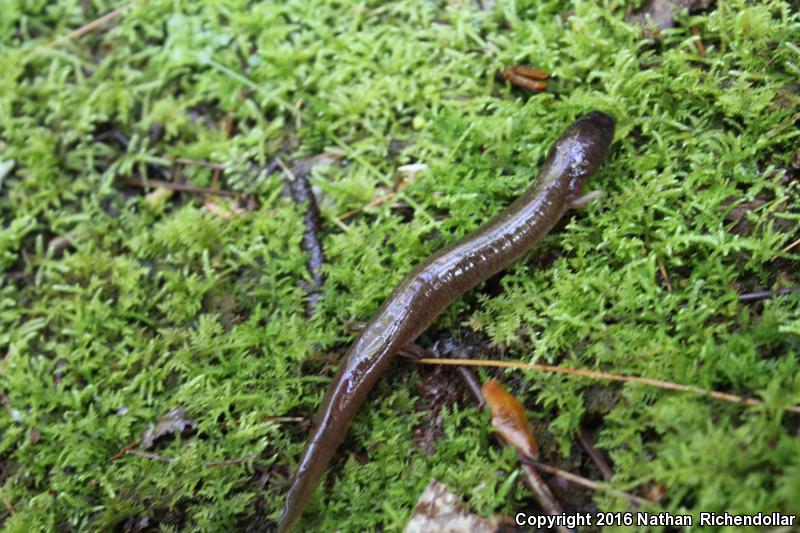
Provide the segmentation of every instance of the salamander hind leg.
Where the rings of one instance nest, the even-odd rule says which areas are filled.
[[[572,209],[581,209],[585,207],[594,200],[604,196],[604,191],[599,190],[595,190],[588,193],[578,196],[571,200],[569,207]]]

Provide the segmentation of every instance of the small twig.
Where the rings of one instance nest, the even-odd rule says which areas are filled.
[[[412,358],[419,358],[432,357],[432,354],[425,348],[413,342],[411,342],[402,346],[398,354],[403,357]],[[363,331],[364,327],[362,327],[360,331]]]
[[[362,206],[349,211],[337,216],[337,218],[341,221],[345,220],[363,211],[367,208],[374,207],[380,205],[388,200],[392,198],[396,195],[396,191],[391,191],[381,197],[377,198],[366,204]]]
[[[159,455],[149,452],[143,450],[135,449],[129,449],[125,451],[125,455],[131,455],[153,460],[168,463],[173,461],[173,458],[168,457]]]
[[[264,416],[259,418],[259,422],[272,422],[277,424],[288,423],[305,423],[307,420],[303,417],[275,416]],[[221,427],[228,427],[228,420],[223,420],[219,422]],[[233,419],[233,423],[237,424],[241,421],[237,418]]]
[[[124,447],[115,454],[109,459],[109,463],[117,460],[126,454],[128,450],[135,448],[139,441],[134,441]]]
[[[213,169],[211,183],[211,188],[214,190],[218,190],[219,184],[219,179],[221,171],[220,169]]]
[[[468,388],[478,402],[478,407],[483,408],[486,403],[481,391],[481,386],[472,370],[463,366],[459,366],[457,369],[463,380],[466,384]]]
[[[200,160],[196,160],[181,158],[179,158],[174,161],[179,164],[188,165],[199,166],[215,170],[226,170],[226,166],[223,164]]]
[[[130,185],[142,188],[160,188],[178,191],[187,193],[205,195],[213,195],[226,197],[239,198],[245,194],[235,191],[221,190],[199,187],[181,183],[155,179],[149,179],[145,181],[131,176],[123,176],[122,179]]]
[[[345,232],[349,232],[350,228],[345,224],[335,215],[330,215],[330,220],[341,229]]]
[[[663,263],[660,258],[656,257],[662,278],[666,284],[668,292],[672,292],[673,288],[668,276],[666,269]]]
[[[797,245],[800,244],[800,239],[798,239],[781,250],[782,253],[786,253]]]
[[[265,487],[271,476],[271,470],[265,470],[259,477],[259,479],[256,486],[257,486],[258,490],[264,490]]]
[[[741,302],[746,303],[765,299],[769,299],[778,296],[785,295],[800,291],[800,287],[794,287],[790,288],[784,288],[773,291],[760,291],[739,295],[738,300]]]
[[[544,481],[538,474],[528,459],[518,452],[518,456],[525,481],[544,511],[548,514],[554,516],[562,515],[564,511],[561,505],[555,497],[550,489]],[[555,529],[561,533],[572,533],[576,530],[562,526],[556,526]]]
[[[225,125],[226,139],[230,139],[233,135],[235,124],[233,114],[229,112],[226,117],[225,121]]]
[[[698,53],[701,57],[705,58],[707,55],[705,48],[701,39],[700,34],[699,28],[693,26],[690,30],[693,36],[698,37],[694,42],[697,49]]]
[[[87,33],[93,31],[116,17],[124,10],[131,6],[131,2],[115,9],[108,13],[63,36],[53,40],[41,46],[34,50],[33,54],[43,51],[45,49],[52,48],[70,40],[80,37]]]
[[[302,423],[306,421],[306,419],[302,417],[296,417],[274,416],[268,416],[266,417],[262,417],[261,421],[269,422],[282,423]]]
[[[579,485],[586,487],[595,491],[604,492],[626,499],[634,504],[643,506],[653,504],[648,500],[629,493],[608,487],[583,477],[536,461],[533,465],[538,469],[572,482]]]
[[[3,490],[1,486],[0,489],[0,495],[2,498],[3,503],[7,510],[11,516],[15,515],[16,513],[15,509],[11,501],[8,499]]]
[[[396,189],[389,192],[378,198],[374,199],[368,203],[338,216],[339,220],[345,220],[363,211],[368,208],[378,206],[395,197],[403,189],[407,186],[409,180],[413,180],[418,173],[428,169],[428,165],[423,163],[413,163],[415,164],[402,165],[396,169],[404,178],[395,185]]]
[[[606,481],[610,481],[614,475],[613,470],[600,452],[594,445],[583,427],[580,427],[577,435],[580,443],[584,449],[593,461],[603,476]]]
[[[206,463],[205,466],[210,467],[217,467],[235,465],[241,464],[250,461],[257,459],[259,454],[257,453],[235,459],[229,460],[215,461]]]
[[[750,406],[758,406],[763,405],[762,401],[737,395],[726,393],[649,378],[615,374],[605,372],[548,365],[508,361],[486,360],[424,358],[426,359],[411,359],[417,364],[433,364],[498,367],[532,370],[549,373],[554,373],[579,376],[612,381],[637,383],[653,387],[680,392],[687,392],[720,400]],[[795,405],[783,406],[785,411],[800,413],[800,406]]]
[[[275,157],[274,161],[284,174],[290,181],[295,181],[296,177],[290,168],[284,163],[280,157]]]

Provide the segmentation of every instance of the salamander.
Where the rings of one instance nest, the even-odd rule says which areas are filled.
[[[350,424],[369,392],[403,346],[415,340],[447,306],[466,292],[497,273],[522,256],[543,238],[570,208],[581,206],[594,196],[582,194],[583,183],[600,165],[614,136],[615,121],[604,112],[592,111],[580,117],[564,131],[551,148],[534,184],[509,206],[480,228],[437,252],[417,265],[396,287],[349,349],[318,410],[310,437],[289,491],[278,527],[278,532],[286,532],[297,519],[319,482],[337,448],[343,440]]]

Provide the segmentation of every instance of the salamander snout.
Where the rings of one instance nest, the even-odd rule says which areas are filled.
[[[584,170],[589,174],[594,172],[600,165],[614,137],[615,129],[615,121],[610,115],[600,111],[593,111],[578,119],[582,122],[585,121],[584,125],[582,138],[585,143],[585,157],[587,165]]]
[[[600,133],[605,135],[609,140],[613,137],[615,129],[615,121],[609,114],[599,111],[591,111],[579,119],[581,120],[585,120],[590,123]]]
[[[572,197],[577,197],[581,195],[584,180],[599,167],[614,137],[615,121],[610,115],[600,111],[591,111],[577,119],[564,133],[554,145],[550,156],[553,161],[561,161],[565,169],[565,174],[568,178],[569,191]]]

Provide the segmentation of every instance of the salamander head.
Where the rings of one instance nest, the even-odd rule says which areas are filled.
[[[599,111],[592,111],[578,118],[561,136],[553,146],[549,156],[558,167],[563,168],[569,180],[570,195],[574,197],[580,196],[585,179],[600,166],[614,135],[615,127],[615,121],[610,115]]]

